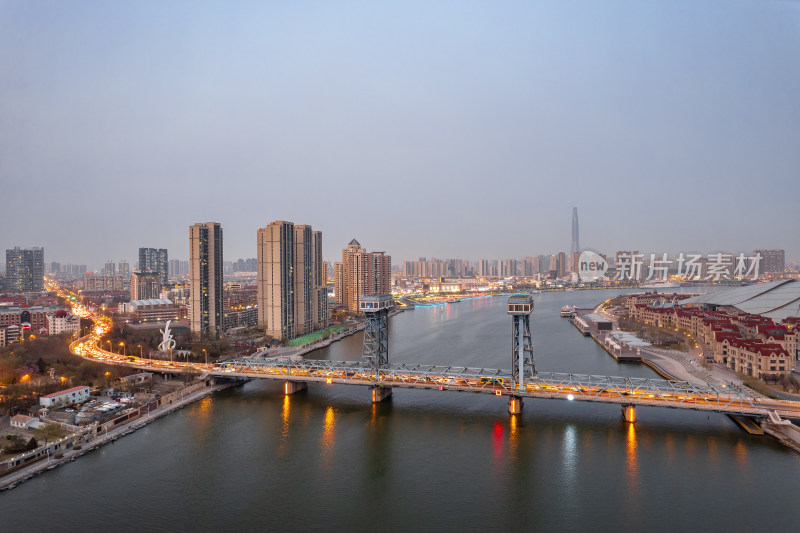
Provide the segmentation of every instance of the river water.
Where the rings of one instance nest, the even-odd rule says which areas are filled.
[[[770,438],[747,435],[724,415],[640,407],[635,426],[624,423],[618,406],[526,398],[522,416],[507,415],[507,398],[468,393],[396,389],[391,400],[371,406],[367,388],[342,385],[311,385],[308,391],[286,398],[279,383],[253,382],[205,399],[79,459],[0,494],[0,531],[458,531],[462,530],[573,531],[797,531],[800,527],[800,457]],[[511,363],[511,319],[505,314],[505,297],[493,297],[406,312],[390,319],[390,361],[508,369]],[[565,303],[589,307],[618,292],[577,291],[537,295],[532,324],[537,370],[657,378],[647,367],[619,364],[557,314]],[[358,334],[307,356],[339,360],[359,359],[362,337]]]

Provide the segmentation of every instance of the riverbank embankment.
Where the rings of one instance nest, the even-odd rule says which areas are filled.
[[[155,420],[215,393],[239,384],[235,382],[216,383],[204,381],[175,392],[162,398],[161,406],[149,408],[150,404],[138,408],[135,416],[129,416],[128,420],[113,427],[113,421],[80,428],[62,439],[65,444],[58,453],[60,457],[53,453],[40,454],[27,465],[16,468],[4,475],[0,475],[0,491],[13,489],[21,483],[52,469],[73,461],[83,455],[133,432]]]

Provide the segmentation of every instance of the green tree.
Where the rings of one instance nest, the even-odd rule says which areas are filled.
[[[33,431],[34,436],[44,440],[46,445],[49,440],[54,440],[60,438],[63,434],[63,429],[59,424],[55,423],[48,423],[38,428]]]
[[[24,451],[29,451],[34,450],[38,448],[38,444],[35,438],[32,437],[28,442],[26,446]]]

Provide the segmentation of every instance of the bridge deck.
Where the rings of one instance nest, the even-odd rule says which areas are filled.
[[[510,370],[427,365],[392,364],[381,368],[379,372],[354,361],[303,360],[278,362],[250,360],[236,360],[222,363],[209,374],[219,376],[362,385],[474,392],[537,398],[545,398],[612,403],[624,405],[643,405],[692,409],[764,417],[772,406],[765,405],[734,388],[682,381],[559,373],[540,373],[525,383],[522,391],[512,383]],[[777,412],[783,416],[794,417],[800,415],[800,404]]]
[[[90,336],[72,342],[71,352],[86,358],[139,369],[161,372],[199,372],[213,376],[345,384],[472,392],[535,398],[542,398],[691,409],[760,417],[765,417],[771,412],[785,418],[800,419],[800,402],[751,398],[738,388],[684,381],[618,377],[562,373],[539,373],[525,383],[522,391],[512,382],[510,370],[428,365],[392,364],[382,367],[379,372],[356,361],[299,360],[252,358],[239,359],[213,365],[141,359],[131,362],[121,355],[107,352],[99,348]]]

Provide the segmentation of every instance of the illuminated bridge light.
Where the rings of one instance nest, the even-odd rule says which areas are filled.
[[[502,390],[500,389],[496,389],[495,391],[495,395],[499,397],[500,396],[502,396]]]
[[[575,399],[574,398],[573,394],[569,393],[571,394],[568,394],[567,399],[571,401]]]

